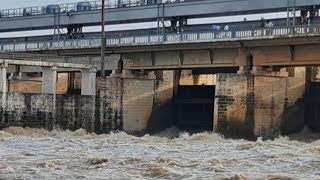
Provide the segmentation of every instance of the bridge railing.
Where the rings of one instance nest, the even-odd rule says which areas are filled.
[[[320,25],[311,25],[309,26],[283,27],[249,29],[235,30],[231,31],[203,32],[190,32],[170,34],[137,36],[121,37],[108,38],[106,41],[106,45],[110,47],[127,46],[147,45],[162,44],[194,43],[201,42],[230,41],[234,40],[249,39],[247,40],[255,39],[272,38],[289,36],[293,36],[316,35],[316,34],[320,35]],[[89,39],[84,39],[64,40],[56,41],[34,42],[23,42],[0,44],[0,51],[4,52],[6,51],[15,52],[28,51],[39,50],[43,50],[87,48],[101,47],[101,39],[97,38],[91,38]]]

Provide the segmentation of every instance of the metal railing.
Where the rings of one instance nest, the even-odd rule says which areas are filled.
[[[77,11],[88,11],[97,10],[101,9],[102,5],[101,6],[101,1],[82,1],[82,3],[87,3],[81,6],[76,3],[61,4],[44,6],[31,7],[12,9],[8,9],[0,10],[0,19],[3,18],[19,17],[26,16],[32,16],[48,14],[57,13],[67,13]],[[156,0],[152,1],[144,0],[106,0],[106,7],[104,7],[108,9],[115,8],[121,8],[130,7],[141,6],[157,4]],[[182,2],[185,0],[162,0],[161,3],[171,3]],[[55,9],[50,9],[49,6],[50,6]]]
[[[190,32],[175,34],[154,35],[136,36],[110,38],[106,40],[106,45],[110,47],[131,46],[145,45],[164,44],[194,43],[205,42],[227,41],[238,40],[247,40],[254,39],[273,38],[282,37],[299,36],[320,35],[320,25],[312,25],[308,26],[282,27],[250,29],[248,30],[219,31],[213,32]],[[101,39],[97,38],[92,38],[88,39],[81,39],[67,40],[53,41],[31,42],[24,42],[10,43],[0,44],[0,51],[5,52],[7,51],[12,52],[35,51],[40,50],[68,49],[87,48],[101,47]]]

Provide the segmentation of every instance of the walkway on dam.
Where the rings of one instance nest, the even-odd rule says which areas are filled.
[[[126,37],[108,38],[106,41],[107,48],[128,47],[132,46],[135,47],[140,47],[162,45],[195,44],[221,42],[235,42],[259,40],[280,39],[288,38],[293,39],[299,37],[311,37],[320,35],[320,25],[311,25],[307,26],[285,27],[264,28],[237,30],[210,32],[193,32],[157,35],[132,36]],[[99,48],[101,45],[101,38],[91,38],[89,39],[80,39],[68,40],[52,41],[54,40],[38,42],[24,42],[0,44],[0,51],[5,52],[20,52],[31,51],[54,50]],[[143,52],[143,47],[139,49]]]

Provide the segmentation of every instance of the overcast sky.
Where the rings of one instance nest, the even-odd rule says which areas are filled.
[[[44,6],[50,4],[57,4],[72,3],[82,1],[80,0],[0,0],[0,8],[3,9],[21,8],[26,7],[40,6]],[[268,14],[245,16],[228,17],[224,17],[200,19],[189,21],[189,24],[198,24],[211,23],[228,22],[241,21],[245,18],[248,20],[254,20],[261,19],[262,16],[266,19],[271,18],[276,18],[285,17],[286,13],[278,13],[274,14]],[[120,25],[106,26],[107,31],[112,31],[116,30],[144,28],[144,29],[149,28],[153,28],[157,27],[157,23],[135,23],[137,24]],[[51,30],[44,30],[40,31],[16,32],[6,33],[0,33],[0,37],[20,37],[27,36],[52,34],[54,32]],[[88,27],[84,28],[84,32],[100,31],[100,27]]]

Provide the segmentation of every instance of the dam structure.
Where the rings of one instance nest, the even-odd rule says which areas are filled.
[[[157,22],[157,28],[146,30],[130,30],[107,32],[105,66],[101,68],[101,37],[99,33],[82,33],[82,27],[97,26],[101,21],[101,5],[97,2],[6,10],[0,10],[0,33],[6,33],[33,30],[54,29],[54,36],[10,37],[0,39],[0,91],[1,97],[0,129],[14,126],[44,128],[51,130],[55,128],[74,130],[81,128],[100,134],[118,130],[139,135],[158,132],[172,126],[188,132],[214,131],[230,137],[256,137],[260,136],[268,138],[298,132],[307,126],[315,131],[320,132],[320,101],[319,97],[320,81],[319,67],[320,61],[320,21],[319,14],[320,0],[234,0],[228,1],[213,0],[187,1],[141,1],[106,5],[106,25],[146,22]],[[218,17],[278,12],[287,12],[287,18],[278,18],[266,20],[220,23],[221,30],[211,29],[211,24],[188,25],[188,19]],[[35,88],[32,93],[24,84],[31,84]],[[105,69],[106,78],[101,77],[101,69]],[[260,26],[268,22],[272,22],[272,26]],[[61,34],[61,29],[67,29],[67,33]]]

